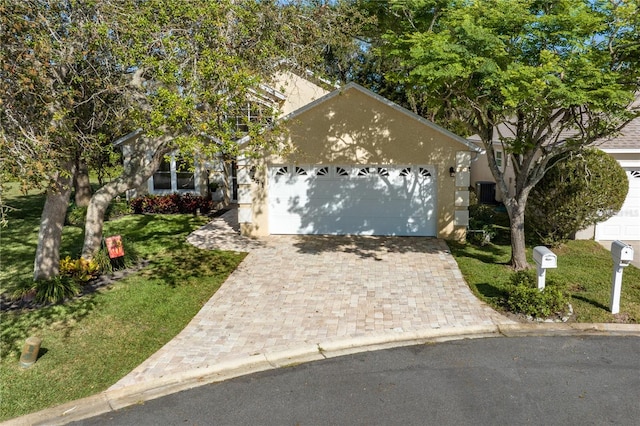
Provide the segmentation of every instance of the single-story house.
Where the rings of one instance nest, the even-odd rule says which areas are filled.
[[[635,241],[640,240],[640,118],[636,118],[624,127],[621,132],[614,137],[598,141],[593,145],[614,157],[625,170],[629,181],[629,190],[625,201],[620,211],[614,216],[606,221],[599,223],[580,232],[576,235],[576,239],[594,239],[598,241],[620,240]],[[503,201],[502,194],[496,188],[495,181],[488,165],[486,154],[482,153],[473,158],[471,169],[471,184],[480,203],[494,203]],[[498,133],[509,134],[509,129],[503,125],[501,132],[496,131],[496,139],[494,146],[496,157],[496,161],[503,171],[510,187],[515,186],[515,176],[506,154],[497,138]],[[479,138],[471,136],[470,140],[479,146],[481,145]]]
[[[477,155],[482,150],[474,144],[356,84],[350,83],[292,112],[283,118],[286,130],[278,142],[288,147],[287,154],[270,156],[259,162],[242,162],[238,170],[239,197],[239,220],[243,234],[255,236],[274,234],[332,234],[426,236],[460,240],[465,239],[468,222],[469,186],[469,170],[472,154]]]
[[[130,193],[129,198],[144,193],[192,192],[204,195],[212,182],[224,178],[230,201],[237,204],[241,231],[244,235],[295,234],[427,236],[464,241],[468,222],[470,158],[483,151],[474,144],[354,83],[331,91],[327,85],[295,74],[283,74],[273,86],[278,90],[265,87],[260,95],[279,106],[278,118],[285,129],[272,136],[286,154],[266,155],[261,160],[236,158],[231,163],[220,159],[196,159],[195,171],[184,166],[179,153],[173,153],[149,181]],[[244,144],[245,137],[237,141]]]

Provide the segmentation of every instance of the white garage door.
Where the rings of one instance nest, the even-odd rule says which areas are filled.
[[[430,236],[436,236],[436,179],[434,167],[428,166],[393,167],[381,166],[297,166],[285,165],[269,168],[268,206],[270,234],[308,234]]]
[[[629,180],[629,192],[621,209],[617,215],[601,223],[596,226],[596,240],[626,240],[633,241],[640,240],[640,169],[635,168],[633,169],[626,169]]]

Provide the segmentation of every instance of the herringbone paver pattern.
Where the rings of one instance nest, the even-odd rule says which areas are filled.
[[[297,346],[367,335],[381,335],[440,328],[507,323],[512,322],[482,303],[470,292],[445,242],[432,238],[305,236],[274,236],[258,241],[240,238],[224,219],[234,223],[228,216],[218,219],[190,237],[192,243],[205,247],[250,251],[249,255],[184,330],[164,347],[115,385],[112,389],[156,379],[188,369],[209,367],[221,362],[270,351],[286,350]]]

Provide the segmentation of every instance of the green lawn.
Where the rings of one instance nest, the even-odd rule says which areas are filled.
[[[0,366],[0,421],[94,394],[107,389],[174,337],[193,317],[244,257],[238,253],[200,250],[187,244],[184,239],[189,232],[206,222],[206,218],[183,215],[125,216],[105,224],[105,235],[120,234],[128,241],[133,242],[137,251],[150,262],[146,268],[102,290],[69,303],[56,305],[35,311],[2,313],[0,336],[1,359]],[[0,277],[3,290],[10,290],[23,280],[30,280],[42,199],[38,194],[9,198],[10,205],[18,209],[9,213],[9,227],[2,229],[0,255],[2,266]],[[18,361],[24,339],[33,335],[43,339],[39,360],[29,369],[20,368]],[[82,229],[68,226],[64,229],[62,255],[77,257],[82,243]]]
[[[614,315],[609,312],[612,270],[612,260],[609,252],[594,241],[570,241],[565,245],[553,250],[558,259],[558,268],[547,270],[546,277],[565,283],[571,295],[571,301],[575,314],[570,321],[583,322],[607,322],[640,323],[640,270],[632,265],[624,269],[622,291],[619,314]],[[507,264],[510,258],[510,245],[492,244],[481,247],[470,244],[461,244],[449,243],[451,250],[469,286],[477,296],[499,310],[504,309],[501,302],[505,296],[511,271]],[[528,252],[530,264],[534,265],[530,248]]]

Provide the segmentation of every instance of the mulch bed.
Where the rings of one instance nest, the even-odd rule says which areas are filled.
[[[95,292],[102,288],[106,287],[130,275],[139,271],[148,265],[150,262],[145,260],[130,268],[122,269],[115,271],[111,274],[104,274],[88,282],[82,288],[80,293],[76,296],[57,303],[60,304],[86,296]],[[44,302],[37,302],[31,297],[24,297],[17,299],[12,298],[10,294],[4,293],[0,295],[0,312],[17,311],[30,311],[40,309],[44,307],[53,305],[56,303]]]

